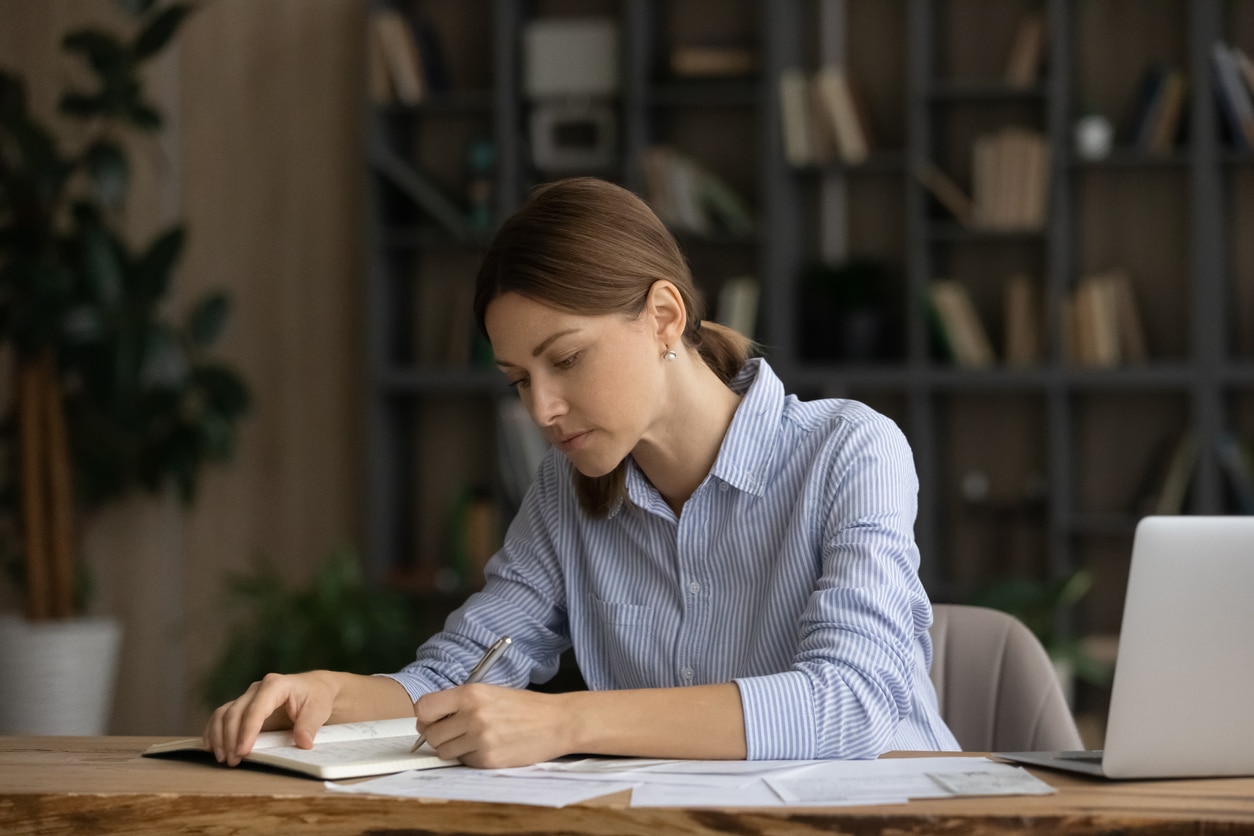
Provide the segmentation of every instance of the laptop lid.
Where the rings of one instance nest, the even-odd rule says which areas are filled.
[[[1173,517],[1145,517],[1136,529],[1111,698],[1102,770],[1108,778],[1137,778],[1238,775],[1254,774],[1254,581],[1254,517]]]

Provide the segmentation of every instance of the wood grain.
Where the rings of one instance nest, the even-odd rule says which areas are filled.
[[[1033,771],[1060,791],[1047,797],[966,798],[858,808],[742,810],[692,809],[631,809],[626,794],[564,809],[345,795],[328,791],[321,782],[258,769],[238,769],[138,757],[155,738],[12,738],[0,738],[0,831],[6,834],[169,833],[458,834],[623,834],[630,836],[731,833],[748,835],[839,833],[853,836],[929,834],[1221,834],[1254,833],[1254,778],[1113,783]]]

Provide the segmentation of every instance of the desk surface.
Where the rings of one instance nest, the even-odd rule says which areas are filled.
[[[141,758],[140,753],[159,738],[0,737],[0,833],[244,833],[385,834],[390,832],[484,834],[700,834],[734,832],[744,834],[826,833],[877,834],[967,833],[997,834],[1057,832],[1092,834],[1117,831],[1130,834],[1254,833],[1254,778],[1110,783],[1041,770],[1032,772],[1060,790],[1053,796],[922,800],[907,804],[851,808],[766,810],[631,809],[625,796],[559,809],[525,806],[370,797],[330,792],[318,781],[253,769],[234,770],[204,764]]]

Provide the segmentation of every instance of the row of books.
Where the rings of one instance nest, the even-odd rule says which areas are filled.
[[[658,215],[672,230],[700,235],[724,234],[734,237],[747,237],[754,233],[757,223],[747,201],[735,188],[697,162],[693,157],[667,145],[655,145],[645,150],[643,160],[647,200]]]
[[[1185,512],[1190,488],[1202,450],[1195,431],[1186,430],[1171,438],[1153,458],[1138,492],[1134,510],[1138,514],[1174,515]],[[1229,508],[1241,514],[1254,514],[1254,447],[1231,432],[1223,432],[1214,440],[1214,453],[1227,486]]]
[[[1187,96],[1187,82],[1185,74],[1180,67],[1164,62],[1155,62],[1145,69],[1121,127],[1122,143],[1127,147],[1151,154],[1167,154],[1175,145],[1183,125],[1184,106]]]
[[[836,161],[851,165],[860,164],[867,159],[874,144],[871,120],[863,99],[843,68],[835,65],[829,65],[809,74],[795,67],[780,74],[779,84],[785,157],[790,166],[799,167],[827,164]]]
[[[1109,368],[1146,362],[1149,354],[1144,328],[1130,278],[1124,270],[1111,270],[1084,277],[1063,305],[1064,348],[1068,359],[1074,365],[1097,368]]]
[[[973,144],[970,194],[934,163],[924,162],[915,172],[920,181],[945,208],[964,226],[972,228],[1011,231],[1041,229],[1047,220],[1049,190],[1050,149],[1048,141],[1040,132],[1017,126],[1008,126],[996,131],[978,136]]]
[[[1254,60],[1240,48],[1217,40],[1212,47],[1212,63],[1215,79],[1217,97],[1224,120],[1235,146],[1247,151],[1254,151]]]
[[[380,7],[370,12],[368,52],[368,84],[371,101],[378,105],[399,104],[409,106],[417,105],[432,93],[447,91],[451,84],[441,41],[434,27],[420,17],[411,16],[391,7]]]
[[[1104,368],[1145,362],[1149,355],[1146,336],[1132,283],[1126,271],[1115,269],[1084,276],[1063,303],[1063,341],[1067,363],[1078,366]],[[997,351],[964,283],[955,279],[939,279],[930,284],[930,307],[934,328],[950,361],[963,368],[990,368],[999,362]],[[1038,285],[1025,275],[1017,274],[1005,280],[1003,295],[1003,351],[1000,359],[1008,366],[1029,366],[1041,363],[1045,352],[1044,336],[1046,319]]]

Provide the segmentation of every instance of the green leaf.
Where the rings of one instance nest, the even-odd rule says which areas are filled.
[[[18,194],[25,188],[27,192],[25,198],[47,204],[56,201],[73,169],[73,164],[62,157],[55,137],[37,123],[28,119],[21,119],[6,125],[6,129],[14,144],[19,161],[17,168],[6,174],[6,190],[12,188],[13,194],[5,196],[16,203],[21,199]]]
[[[229,418],[211,410],[205,410],[201,417],[199,431],[209,459],[217,461],[228,461],[235,455],[235,433],[234,426]]]
[[[178,337],[169,328],[158,323],[150,323],[147,330],[139,377],[141,385],[145,387],[160,387],[168,389],[182,389],[188,380],[190,370],[188,360]]]
[[[194,345],[199,348],[205,348],[215,343],[224,329],[230,310],[230,298],[224,291],[214,291],[203,297],[195,306],[188,317],[187,326],[188,335]]]
[[[151,9],[154,4],[154,0],[117,0],[118,5],[126,12],[135,17],[142,17]]]
[[[81,53],[100,76],[109,76],[129,70],[133,65],[132,57],[127,47],[110,32],[93,28],[84,28],[69,33],[63,38],[62,45],[68,51]]]
[[[117,208],[125,198],[129,185],[130,170],[128,160],[120,146],[106,139],[101,139],[92,144],[84,153],[84,161],[91,178],[97,199],[106,207]]]
[[[172,270],[182,251],[186,235],[185,227],[177,224],[158,235],[139,259],[131,276],[128,288],[133,299],[145,302],[156,302],[168,291]]]
[[[130,106],[125,114],[136,128],[147,131],[155,131],[161,128],[163,124],[163,118],[160,112],[150,105],[140,102],[136,102]]]
[[[250,406],[250,395],[241,378],[232,370],[224,366],[205,364],[195,369],[193,373],[193,385],[201,389],[210,408],[231,419],[242,415]]]
[[[14,121],[25,117],[27,110],[27,102],[26,85],[24,79],[18,75],[0,68],[0,122]]]
[[[177,3],[164,9],[148,22],[137,36],[133,46],[133,52],[136,60],[143,61],[160,51],[175,34],[185,18],[193,10],[189,4]]]
[[[85,94],[71,91],[63,94],[60,100],[59,109],[61,113],[82,119],[93,118],[108,111],[107,102],[103,96],[98,94]]]
[[[123,268],[116,251],[112,245],[106,232],[102,229],[87,229],[84,234],[84,256],[86,275],[96,298],[107,307],[115,306],[121,297],[123,286]]]

